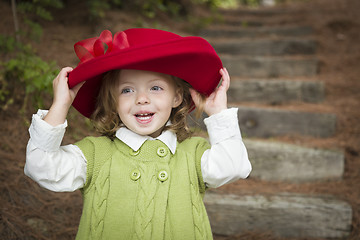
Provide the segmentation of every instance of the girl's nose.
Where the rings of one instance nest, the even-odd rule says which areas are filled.
[[[144,104],[149,104],[150,102],[150,100],[146,93],[138,93],[136,101],[136,103],[141,105]]]

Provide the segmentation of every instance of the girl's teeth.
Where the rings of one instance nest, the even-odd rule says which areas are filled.
[[[148,116],[138,116],[138,118],[142,120],[146,120],[151,118],[151,115],[146,115]]]
[[[135,116],[141,120],[147,120],[151,118],[153,114],[138,114]]]

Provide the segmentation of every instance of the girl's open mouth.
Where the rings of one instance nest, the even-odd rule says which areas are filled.
[[[152,119],[154,115],[154,113],[143,113],[141,114],[135,114],[135,116],[138,122],[143,123],[149,123]]]

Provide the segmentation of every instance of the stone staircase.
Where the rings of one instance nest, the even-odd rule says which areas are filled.
[[[224,21],[213,25],[199,33],[212,44],[221,57],[231,76],[232,82],[228,93],[229,105],[238,108],[239,123],[253,168],[251,175],[247,181],[261,181],[265,183],[280,182],[296,184],[311,184],[312,182],[341,180],[344,172],[344,153],[338,150],[310,148],[272,140],[271,138],[282,136],[306,136],[321,139],[332,137],[336,131],[336,115],[330,112],[318,111],[316,107],[321,105],[325,97],[325,84],[316,79],[319,63],[315,56],[317,44],[312,35],[312,27],[295,24],[298,20],[296,13],[272,8],[255,10],[223,10]],[[352,210],[349,204],[332,196],[283,192],[271,194],[259,192],[247,195],[235,193],[222,194],[212,190],[204,198],[214,233],[220,235],[233,236],[248,232],[270,232],[280,238],[345,238],[351,233]],[[303,103],[303,108],[288,107],[293,103]],[[278,22],[273,20],[273,16],[277,16]],[[290,15],[291,21],[286,22]],[[305,106],[310,106],[311,111]]]

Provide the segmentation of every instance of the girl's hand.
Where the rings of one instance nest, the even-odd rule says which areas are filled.
[[[208,97],[206,98],[205,102],[204,111],[210,116],[220,112],[225,109],[227,109],[227,90],[229,89],[230,83],[230,78],[228,72],[226,69],[227,68],[223,68],[219,70],[222,77],[222,82],[220,86]],[[200,102],[201,98],[200,94],[195,90],[190,88],[190,92],[193,100],[196,106],[198,106]]]
[[[53,85],[54,97],[52,105],[50,108],[49,112],[44,119],[45,121],[54,126],[64,123],[69,109],[77,94],[79,90],[84,83],[84,82],[77,85],[71,89],[69,89],[68,84],[68,74],[74,69],[70,67],[65,67],[60,71],[58,75],[53,81]]]
[[[69,90],[68,83],[68,74],[74,69],[70,67],[64,67],[59,73],[57,77],[53,80],[53,84],[54,96],[53,105],[65,107],[70,108],[71,105],[74,100],[77,93],[81,87],[83,83],[77,85],[73,88]]]

